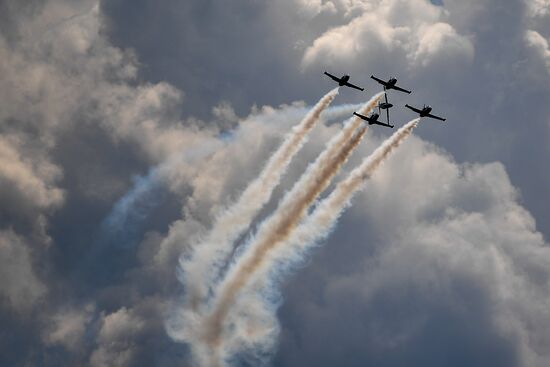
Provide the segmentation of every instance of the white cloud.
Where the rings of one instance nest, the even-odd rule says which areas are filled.
[[[529,15],[534,18],[541,18],[548,17],[550,14],[550,1],[548,0],[526,0],[526,2],[528,6],[529,11]]]
[[[465,62],[469,63],[473,60],[474,54],[474,50],[473,46],[467,38],[459,35],[453,27],[446,23],[439,22],[419,29],[418,42],[415,51],[408,55],[409,59],[417,65],[424,67],[429,67],[440,60],[445,63],[447,67],[458,66]]]
[[[533,30],[527,30],[525,34],[525,40],[529,46],[533,48],[537,52],[539,56],[543,61],[545,63],[548,74],[550,75],[550,49],[548,41],[539,33]]]
[[[133,311],[125,308],[122,308],[117,311],[103,317],[101,326],[97,340],[99,346],[92,354],[90,358],[90,363],[92,367],[101,367],[114,366],[119,367],[128,366],[132,363],[132,359],[138,346],[134,339],[145,326],[145,321],[141,320],[138,316],[134,315]]]
[[[445,11],[441,8],[423,0],[418,0],[405,2],[400,0],[372,3],[372,8],[367,10],[346,24],[329,30],[316,39],[306,51],[302,61],[303,67],[310,67],[314,64],[319,63],[339,65],[353,65],[359,58],[363,63],[367,63],[376,55],[394,55],[408,60],[409,67],[427,66],[442,56],[445,61],[472,62],[474,47],[468,38],[459,34],[450,24],[443,22]]]

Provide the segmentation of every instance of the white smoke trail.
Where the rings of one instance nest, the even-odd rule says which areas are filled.
[[[338,93],[337,87],[325,95],[287,136],[281,145],[268,161],[257,179],[251,182],[236,202],[221,214],[216,220],[210,233],[198,243],[192,246],[193,252],[190,257],[180,257],[180,265],[184,277],[187,301],[192,309],[197,309],[199,304],[206,296],[219,275],[221,269],[233,249],[231,245],[247,228],[256,214],[270,198],[273,190],[277,185],[285,172],[292,158],[304,144],[308,134],[319,119],[320,115],[334,99]]]
[[[286,239],[305,214],[307,209],[317,197],[328,185],[330,181],[358,144],[365,132],[366,128],[361,129],[354,137],[354,133],[362,123],[361,119],[353,116],[344,126],[340,133],[331,140],[323,153],[309,167],[292,189],[285,196],[274,214],[262,223],[255,238],[251,242],[242,255],[230,269],[215,295],[213,310],[206,318],[204,322],[204,333],[198,343],[205,341],[217,354],[220,346],[225,319],[239,292],[247,283],[250,278],[265,262],[266,256],[273,247]],[[383,93],[378,93],[359,111],[367,115],[376,105]]]
[[[163,193],[165,188],[178,185],[172,182],[180,180],[183,171],[190,180],[198,174],[196,167],[200,167],[213,152],[222,148],[221,140],[213,140],[207,141],[201,141],[200,146],[194,146],[172,156],[160,164],[150,169],[146,176],[137,176],[131,188],[116,202],[111,211],[102,222],[100,230],[98,243],[102,245],[114,245],[122,247],[132,247],[138,242],[143,231],[145,222],[153,208],[160,204],[159,193]],[[343,104],[326,108],[321,116],[324,121],[332,121],[361,108],[362,104]],[[305,107],[297,113],[304,117],[309,111]],[[312,109],[311,105],[308,109]]]
[[[388,156],[393,151],[409,136],[420,120],[416,119],[406,124],[389,138],[349,174],[347,178],[338,184],[330,195],[322,201],[298,228],[291,232],[286,239],[279,242],[276,246],[272,247],[270,256],[264,256],[265,261],[254,269],[248,269],[248,283],[241,288],[241,296],[243,304],[253,304],[258,297],[258,292],[269,283],[270,276],[278,265],[285,262],[295,262],[308,248],[328,235],[344,209],[348,206],[353,195],[363,187],[365,182]],[[258,340],[248,340],[240,334],[241,341],[249,345],[258,345]],[[267,330],[276,328],[276,326],[264,326]],[[219,347],[215,348],[216,354],[220,354]],[[229,334],[226,339],[232,339]],[[227,341],[221,340],[222,344]]]
[[[343,104],[331,107],[324,111],[322,117],[324,121],[330,122],[330,124],[334,123],[341,120],[336,120],[346,115],[351,115],[355,111],[357,111],[364,107],[364,103],[360,103],[358,104]]]
[[[273,264],[278,261],[294,261],[305,251],[313,245],[329,235],[341,214],[349,204],[354,194],[363,188],[365,182],[388,156],[410,135],[421,119],[417,118],[407,123],[384,142],[343,180],[335,188],[330,195],[320,202],[311,214],[304,220],[283,245],[279,246],[271,258]],[[257,272],[255,282],[269,277],[268,273],[273,270],[271,266],[265,266],[262,272]]]

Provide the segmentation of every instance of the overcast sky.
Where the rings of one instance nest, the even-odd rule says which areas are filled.
[[[550,8],[549,0],[246,0],[224,1],[200,0],[0,0],[0,366],[193,366],[188,346],[172,338],[165,325],[184,290],[176,275],[178,257],[198,236],[206,234],[218,212],[233,200],[257,174],[283,137],[334,84],[321,73],[347,74],[367,92],[341,88],[333,106],[364,102],[381,89],[369,76],[394,77],[413,94],[390,93],[393,121],[400,127],[414,116],[402,106],[432,104],[435,114],[447,117],[447,123],[424,119],[409,140],[378,170],[342,217],[333,233],[281,284],[277,342],[260,362],[273,366],[549,366],[550,360]],[[348,113],[335,111],[330,119],[317,126],[251,229],[273,210],[282,196],[340,128]],[[391,131],[373,127],[343,170],[346,174],[379,145]],[[235,366],[260,363],[244,353],[233,360]]]

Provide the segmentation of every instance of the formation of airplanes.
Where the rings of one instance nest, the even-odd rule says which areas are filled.
[[[387,90],[394,90],[409,94],[412,92],[397,85],[397,79],[391,76],[387,81],[371,75],[371,79],[382,85],[385,92],[384,97],[384,102],[379,102],[377,106],[378,110],[378,113],[373,113],[368,116],[363,115],[356,112],[352,113],[356,116],[366,121],[370,125],[374,124],[391,128],[395,127],[390,122],[389,110],[393,107],[393,104],[389,103],[387,95]],[[425,105],[421,108],[417,108],[406,104],[405,107],[416,113],[421,117],[427,117],[442,121],[446,121],[445,118],[431,114],[432,107]],[[351,76],[347,75],[343,75],[342,77],[338,77],[325,71],[324,74],[339,84],[339,86],[345,86],[359,90],[364,92],[364,88],[360,87],[349,82]],[[385,123],[379,120],[382,110],[386,110],[386,121]]]

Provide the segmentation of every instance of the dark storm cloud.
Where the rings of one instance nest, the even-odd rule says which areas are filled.
[[[316,70],[304,77],[299,69],[304,46],[329,25],[345,21],[329,13],[318,15],[315,9],[296,9],[295,1],[235,1],[231,2],[207,1],[137,1],[117,0],[102,2],[102,8],[108,20],[107,31],[117,45],[135,48],[143,65],[141,72],[144,77],[153,80],[168,80],[186,92],[183,108],[185,114],[208,115],[213,105],[227,99],[241,114],[247,113],[252,105],[277,105],[292,100],[305,99],[312,102],[319,96],[319,90],[325,90],[330,84],[319,77],[321,70]],[[341,74],[346,70],[333,70]],[[134,30],[140,28],[138,35]]]
[[[416,133],[448,151],[414,138],[373,179],[323,248],[286,283],[279,350],[274,365],[328,364],[337,365],[459,365],[546,366],[550,352],[548,286],[550,264],[548,246],[538,229],[549,234],[548,192],[549,86],[548,10],[543,1],[444,1],[442,6],[433,6],[427,1],[175,1],[103,1],[98,12],[95,0],[28,2],[0,2],[0,321],[0,365],[60,366],[190,366],[187,347],[169,339],[164,326],[180,287],[175,274],[176,260],[194,238],[209,229],[211,219],[256,175],[285,132],[307,111],[299,104],[259,108],[252,105],[277,105],[298,100],[313,102],[333,85],[320,75],[325,67],[336,73],[350,72],[371,93],[376,87],[367,78],[369,74],[397,75],[404,86],[414,90],[407,103],[433,103],[436,111],[449,118],[446,126],[423,120]],[[130,206],[127,219],[137,228],[129,243],[123,232],[100,244],[100,224],[110,215],[118,215],[116,203],[132,195],[133,178],[158,171],[157,206]],[[279,199],[340,126],[319,126],[275,195]],[[380,139],[369,137],[349,167],[375,148]],[[358,102],[368,98],[345,90],[337,101]],[[145,220],[132,220],[133,208],[144,209]],[[396,123],[409,117],[404,111],[395,112]],[[259,217],[264,218],[277,202],[271,202]],[[392,94],[391,99],[404,104],[404,97]]]

